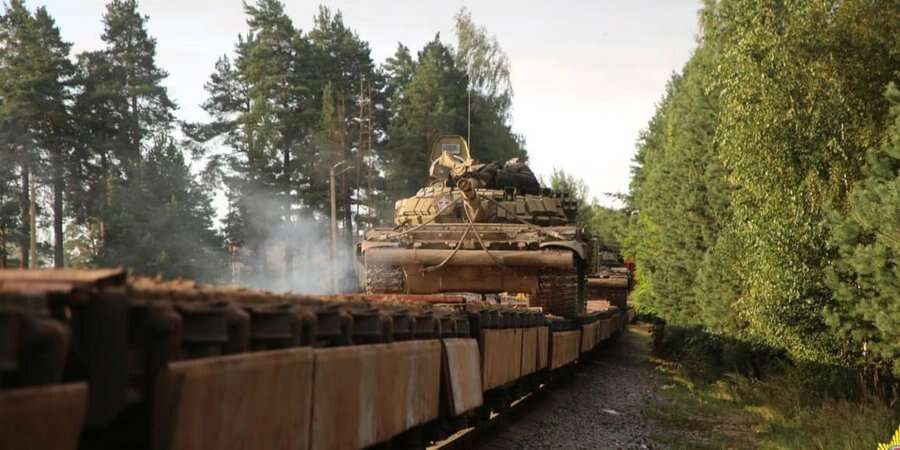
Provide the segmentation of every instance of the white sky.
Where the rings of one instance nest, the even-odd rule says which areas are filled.
[[[544,1],[503,0],[489,1],[435,0],[286,0],[286,9],[297,27],[307,31],[319,3],[343,11],[345,23],[370,43],[376,63],[391,55],[400,41],[416,52],[439,31],[445,42],[455,43],[452,17],[463,4],[471,10],[474,20],[496,35],[511,60],[514,93],[513,129],[525,136],[533,170],[540,176],[548,177],[555,166],[587,181],[591,194],[606,204],[612,204],[602,193],[627,191],[630,165],[639,131],[647,124],[671,74],[685,64],[696,41],[698,0],[566,0]],[[179,118],[202,121],[206,114],[198,107],[205,97],[203,87],[219,55],[230,53],[238,35],[247,29],[240,0],[142,0],[139,9],[150,17],[149,31],[158,41],[158,64],[171,74],[165,84],[180,107]],[[64,39],[74,43],[73,53],[101,48],[101,18],[106,0],[29,0],[29,7],[45,5],[60,27]],[[472,136],[477,157],[477,136]]]

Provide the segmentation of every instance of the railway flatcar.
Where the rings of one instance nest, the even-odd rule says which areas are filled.
[[[167,283],[129,278],[122,269],[101,270],[0,271],[0,449],[96,450],[101,449],[205,450],[210,449],[315,449],[422,448],[465,427],[477,426],[528,392],[542,389],[624,328],[628,312],[614,308],[570,320],[555,318],[538,310],[467,301],[449,296],[305,296],[198,286],[188,282]]]

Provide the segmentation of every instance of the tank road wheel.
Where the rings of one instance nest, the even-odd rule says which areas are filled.
[[[405,276],[401,266],[383,265],[366,265],[366,292],[372,294],[398,294],[405,293]]]
[[[571,318],[583,313],[584,305],[580,298],[581,290],[579,280],[580,272],[573,267],[569,269],[542,269],[538,276],[538,290],[534,306],[541,306],[545,312],[562,317]]]

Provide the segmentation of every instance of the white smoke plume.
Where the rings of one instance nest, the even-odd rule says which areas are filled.
[[[284,217],[284,204],[269,195],[254,195],[248,205],[248,226],[257,235],[263,237],[261,242],[253,248],[242,248],[232,260],[232,282],[240,285],[279,292],[290,292],[308,294],[325,294],[334,292],[332,281],[333,272],[337,283],[337,292],[356,292],[359,287],[355,248],[347,242],[345,230],[338,228],[337,249],[333,266],[331,260],[329,221],[327,217],[317,217],[312,214],[293,214],[287,222]]]

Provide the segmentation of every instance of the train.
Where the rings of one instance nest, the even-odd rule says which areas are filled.
[[[631,309],[613,306],[566,320],[526,306],[473,299],[461,295],[363,294],[320,296],[287,294],[130,277],[122,268],[83,270],[0,270],[0,449],[54,450],[149,449],[155,450],[424,448],[464,429],[482,424],[525,394],[547,387],[624,330],[633,315]]]

